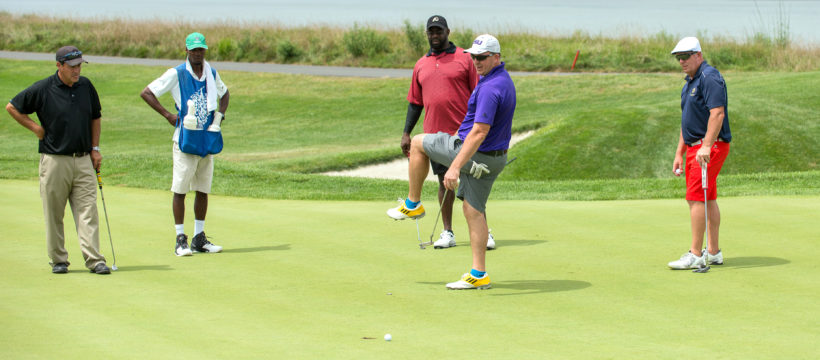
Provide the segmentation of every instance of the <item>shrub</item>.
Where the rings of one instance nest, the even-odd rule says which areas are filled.
[[[362,28],[355,24],[353,29],[345,33],[343,37],[343,42],[349,53],[356,57],[366,56],[371,57],[375,55],[385,53],[390,50],[390,45],[389,40],[386,36],[379,33],[374,30],[367,28]]]

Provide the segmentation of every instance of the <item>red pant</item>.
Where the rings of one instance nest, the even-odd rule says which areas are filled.
[[[686,200],[695,201],[704,201],[704,192],[702,186],[702,180],[701,167],[695,159],[696,152],[702,145],[698,145],[687,148],[685,169],[687,189],[686,196]],[[729,152],[730,144],[725,142],[716,141],[712,147],[710,155],[710,161],[707,166],[708,180],[707,196],[709,200],[713,200],[717,199],[716,179]]]

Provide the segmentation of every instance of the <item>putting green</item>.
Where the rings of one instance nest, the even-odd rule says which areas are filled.
[[[820,270],[817,265],[820,197],[750,197],[721,199],[723,248],[727,262],[705,274],[668,270],[665,266],[688,248],[688,212],[684,200],[580,202],[491,200],[487,211],[499,248],[487,255],[494,288],[486,291],[448,291],[443,286],[469,269],[469,248],[460,209],[455,212],[458,247],[445,250],[418,250],[414,222],[393,222],[383,213],[393,202],[274,201],[212,196],[206,229],[213,242],[225,247],[224,253],[174,257],[170,193],[117,187],[104,188],[119,269],[110,276],[93,275],[84,269],[70,215],[66,217],[67,246],[72,264],[68,275],[51,275],[45,248],[41,208],[37,182],[1,180],[0,235],[4,270],[0,283],[0,358],[184,358],[431,359],[571,358],[586,359],[613,358],[818,358]],[[429,238],[437,206],[431,202],[428,216],[421,221],[423,238]],[[101,243],[111,265],[111,253],[101,212]],[[189,212],[185,231],[191,233],[193,216]],[[393,342],[381,340],[385,333],[393,334]]]

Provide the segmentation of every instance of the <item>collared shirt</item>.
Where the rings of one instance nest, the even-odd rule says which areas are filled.
[[[78,152],[90,152],[92,147],[91,138],[91,121],[101,117],[101,106],[97,91],[92,84],[86,77],[80,76],[79,80],[70,87],[63,83],[56,71],[55,74],[35,83],[15,96],[10,102],[20,113],[27,114],[36,113],[38,119],[45,132],[44,138],[39,141],[38,151],[45,154],[68,155]]]
[[[472,129],[474,122],[484,123],[491,126],[486,137],[478,149],[479,151],[508,150],[511,137],[511,126],[516,104],[516,90],[514,84],[505,68],[505,63],[503,62],[495,67],[486,75],[481,77],[468,102],[468,111],[458,131],[459,138],[463,141]]]
[[[726,142],[730,142],[732,138],[729,123],[727,88],[724,80],[720,73],[704,60],[694,77],[685,76],[686,82],[682,88],[681,99],[682,118],[681,123],[682,135],[685,143],[690,144],[705,138],[711,108],[724,107],[724,115],[723,124],[718,137]]]
[[[449,48],[440,53],[435,53],[431,50],[416,62],[413,72],[411,84],[407,97],[408,102],[423,106],[425,110],[423,125],[423,132],[428,133],[445,132],[454,135],[467,111],[467,101],[478,80],[478,76],[469,54],[463,53],[463,49],[455,46],[451,41]]]

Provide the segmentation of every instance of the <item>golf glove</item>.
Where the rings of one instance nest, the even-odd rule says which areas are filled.
[[[479,179],[485,174],[489,174],[490,170],[488,169],[487,165],[473,161],[470,173],[474,178]]]
[[[221,123],[224,117],[224,114],[217,111],[214,115],[214,119],[211,125],[208,127],[207,131],[212,132],[220,132],[221,130]]]
[[[193,100],[187,100],[187,107],[188,111],[183,120],[183,128],[190,130],[197,130],[197,119],[195,115],[195,106]]]

